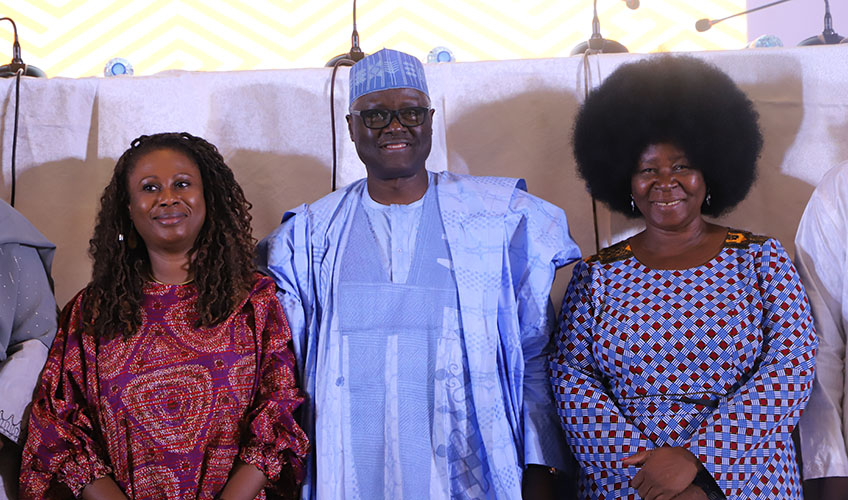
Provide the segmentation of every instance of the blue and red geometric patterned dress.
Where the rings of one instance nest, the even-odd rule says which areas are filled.
[[[581,467],[579,489],[581,498],[640,498],[629,482],[639,468],[622,466],[621,461],[641,450],[665,446],[683,446],[697,456],[727,498],[750,499],[775,498],[796,499],[802,498],[791,433],[809,396],[813,375],[816,341],[806,297],[788,254],[776,240],[731,230],[720,253],[704,265],[682,270],[649,269],[634,257],[626,240],[583,262],[578,262],[564,300],[561,327],[551,364],[554,395],[568,442]]]

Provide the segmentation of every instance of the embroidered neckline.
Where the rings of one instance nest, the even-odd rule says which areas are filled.
[[[628,238],[601,250],[598,254],[589,257],[585,260],[587,263],[596,261],[605,264],[627,259],[634,256]],[[744,249],[753,244],[763,244],[768,238],[767,236],[757,235],[750,232],[729,228],[721,249],[728,248],[735,248]]]

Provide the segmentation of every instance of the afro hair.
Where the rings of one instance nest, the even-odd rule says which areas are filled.
[[[616,211],[635,218],[641,214],[630,209],[631,179],[641,155],[650,144],[670,143],[684,151],[692,167],[701,171],[711,196],[711,204],[702,206],[702,213],[716,217],[733,207],[744,199],[756,177],[756,164],[762,148],[763,139],[758,124],[758,115],[750,99],[725,73],[708,63],[689,56],[655,56],[619,67],[588,97],[579,112],[574,125],[573,149],[580,176],[585,180],[591,195]]]

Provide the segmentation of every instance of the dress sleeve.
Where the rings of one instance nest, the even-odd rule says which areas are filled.
[[[90,405],[86,390],[89,384],[87,377],[96,365],[94,340],[82,333],[80,306],[84,292],[80,292],[65,308],[61,315],[58,331],[49,353],[33,402],[28,435],[24,449],[20,480],[20,499],[41,499],[49,497],[48,493],[58,487],[66,487],[78,497],[85,486],[97,479],[111,473],[98,431],[95,411]]]
[[[761,348],[753,373],[731,397],[721,401],[717,409],[700,425],[688,444],[690,451],[699,458],[728,498],[756,495],[757,488],[762,488],[763,469],[773,461],[779,450],[792,440],[790,435],[809,396],[813,380],[814,360],[817,343],[805,293],[790,259],[778,242],[770,239],[763,244],[754,256],[762,308],[760,323],[762,337]]]
[[[247,420],[247,426],[243,436],[240,457],[244,462],[254,465],[268,477],[282,491],[293,491],[302,480],[305,474],[303,461],[308,451],[308,441],[305,434],[294,420],[293,413],[303,400],[296,384],[294,355],[291,350],[291,334],[280,305],[274,294],[274,283],[268,278],[262,278],[251,300],[254,308],[257,339],[261,344],[258,366],[258,386]]]
[[[807,479],[848,476],[848,452],[846,452],[845,417],[842,406],[845,395],[846,332],[848,328],[848,304],[845,277],[848,270],[848,177],[848,163],[825,176],[813,195],[801,219],[795,240],[797,268],[809,299],[819,345],[816,361],[815,381],[808,404],[799,421],[801,448],[803,459],[803,477]]]
[[[579,259],[580,250],[569,234],[567,219],[562,210],[521,190],[515,190],[509,207],[513,214],[520,215],[520,221],[512,231],[509,246],[511,280],[515,296],[503,302],[515,301],[524,367],[522,397],[524,464],[538,464],[563,469],[568,466],[567,449],[561,437],[550,386],[547,365],[552,346],[551,340],[556,320],[550,298],[550,292],[556,269]]]
[[[562,318],[553,356],[550,363],[551,379],[556,406],[566,438],[586,477],[593,482],[594,486],[586,485],[589,490],[604,492],[608,495],[629,487],[629,482],[639,468],[622,466],[621,461],[641,450],[656,448],[654,443],[623,415],[605,388],[603,373],[599,371],[595,360],[593,332],[595,309],[592,298],[592,267],[580,260],[575,266],[562,306]]]

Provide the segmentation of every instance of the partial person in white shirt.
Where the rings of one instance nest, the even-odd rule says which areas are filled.
[[[795,241],[796,249],[796,264],[810,301],[819,343],[814,386],[807,407],[799,420],[805,499],[848,499],[848,377],[846,362],[848,319],[848,229],[848,161],[827,172],[810,199],[801,220]]]

